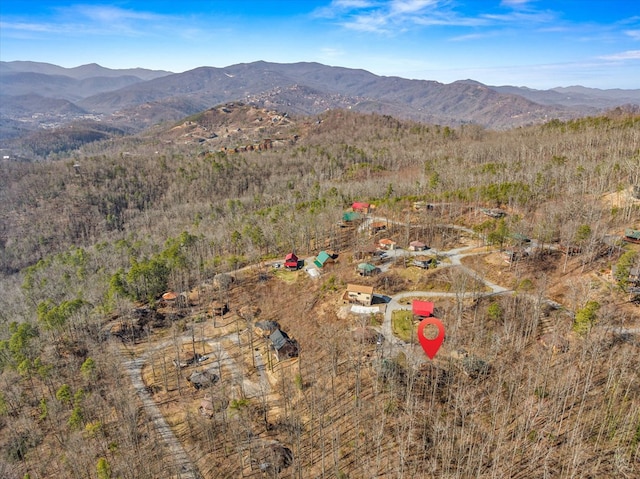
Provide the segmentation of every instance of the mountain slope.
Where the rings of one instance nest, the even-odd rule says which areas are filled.
[[[517,95],[504,95],[483,85],[460,82],[445,85],[437,82],[420,80],[409,80],[397,77],[380,77],[365,71],[321,65],[315,63],[279,64],[263,62],[250,63],[221,68],[203,67],[179,74],[175,74],[86,98],[78,103],[84,108],[93,112],[106,113],[172,97],[186,98],[201,103],[203,109],[222,103],[235,100],[250,101],[286,110],[291,107],[307,114],[314,114],[332,108],[343,108],[345,104],[358,111],[374,111],[410,119],[448,124],[476,123],[493,128],[505,128],[540,122],[552,117],[566,118],[577,116],[577,112],[550,106],[542,106]],[[307,106],[301,108],[298,102]],[[292,94],[297,102],[292,102]]]
[[[540,123],[553,119],[563,120],[597,114],[622,105],[640,105],[640,90],[598,90],[579,87],[542,91],[510,86],[493,87],[471,80],[463,80],[447,84],[431,81],[378,76],[364,70],[330,66],[309,62],[282,64],[259,61],[234,65],[223,68],[201,67],[181,73],[137,69],[110,70],[94,64],[69,69],[48,64],[29,62],[0,62],[0,89],[12,108],[2,106],[3,123],[0,127],[0,138],[19,136],[20,128],[15,128],[15,121],[25,122],[24,128],[31,130],[88,118],[129,130],[142,131],[158,123],[177,121],[187,116],[229,102],[239,101],[263,108],[308,115],[318,114],[329,109],[347,108],[362,112],[371,112],[424,122],[447,125],[477,124],[492,129],[505,129]],[[31,101],[29,95],[65,100],[74,103],[75,113],[60,115],[51,111],[60,107]]]

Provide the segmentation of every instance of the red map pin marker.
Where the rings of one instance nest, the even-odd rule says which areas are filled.
[[[437,353],[444,339],[445,333],[444,327],[442,323],[439,319],[433,317],[429,317],[422,320],[419,324],[417,330],[418,339],[427,356],[431,359],[433,359]],[[430,324],[435,325],[438,329],[438,335],[432,339],[427,338],[424,334],[424,328]]]

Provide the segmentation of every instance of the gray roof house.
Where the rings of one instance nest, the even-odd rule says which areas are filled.
[[[289,337],[284,331],[277,328],[269,337],[273,348],[279,361],[292,358],[297,357],[299,350],[297,341]]]

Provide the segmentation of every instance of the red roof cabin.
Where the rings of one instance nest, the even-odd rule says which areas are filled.
[[[290,269],[297,270],[298,268],[298,257],[293,252],[286,255],[284,264],[285,268]]]
[[[366,214],[368,213],[371,206],[369,203],[363,202],[354,202],[352,205],[352,209],[354,212],[358,212]]]
[[[167,291],[169,292],[165,292],[162,296],[162,300],[167,304],[175,304],[178,297],[178,295],[171,291]]]
[[[434,303],[427,301],[413,300],[412,305],[412,309],[413,315],[420,317],[429,317],[433,315],[434,307]]]
[[[392,240],[387,238],[384,238],[379,241],[379,246],[381,249],[390,250],[395,250],[396,248],[396,242]]]

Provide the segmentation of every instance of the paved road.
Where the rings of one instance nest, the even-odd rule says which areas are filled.
[[[400,303],[401,299],[412,297],[456,297],[460,293],[425,291],[411,291],[400,293],[389,298],[386,306],[384,319],[380,331],[385,337],[385,343],[383,349],[385,356],[403,352],[407,358],[415,364],[426,360],[423,351],[418,347],[402,341],[393,334],[392,325],[392,316],[394,311],[401,310],[411,310],[411,307]],[[447,258],[450,263],[439,263],[439,268],[456,266],[461,269],[467,274],[487,286],[491,291],[481,293],[475,292],[462,293],[464,298],[470,297],[487,296],[506,293],[512,290],[491,282],[487,280],[472,269],[462,265],[461,258],[480,253],[466,253],[476,247],[472,245],[444,251],[432,249],[427,252],[442,258]],[[397,249],[387,252],[388,257],[396,260],[404,256],[425,255],[424,251],[413,252],[401,249]],[[473,230],[453,225],[440,225],[440,226],[452,228],[473,234]]]
[[[384,321],[379,331],[385,336],[384,354],[387,355],[402,352],[415,363],[419,363],[425,361],[424,353],[417,347],[402,341],[393,334],[392,325],[392,316],[394,311],[401,310],[411,310],[410,306],[400,304],[401,299],[409,297],[455,297],[458,293],[423,291],[413,291],[400,293],[388,299],[386,307]],[[429,253],[449,259],[450,263],[439,263],[439,268],[456,266],[475,279],[487,286],[491,291],[482,293],[474,292],[464,293],[464,297],[490,296],[512,292],[513,290],[489,281],[474,270],[462,264],[462,259],[467,256],[485,254],[485,252],[467,252],[476,246],[466,246],[445,251],[429,250]],[[633,335],[640,334],[640,328],[630,328],[617,327],[613,328],[602,328],[607,332],[622,335]],[[398,249],[387,253],[389,258],[396,259],[406,256],[412,256],[418,254],[424,254],[424,252],[414,252]],[[563,305],[545,297],[542,301],[555,309],[566,309]],[[467,228],[452,225],[438,225],[443,227],[454,228],[472,234],[475,233]],[[532,240],[532,245],[537,246],[536,241]],[[531,295],[534,300],[538,298]]]
[[[196,479],[200,477],[197,469],[167,423],[145,386],[141,374],[142,367],[153,352],[171,345],[174,341],[170,340],[156,346],[137,359],[124,362],[134,387],[148,415],[173,456],[176,470],[176,476],[182,479]],[[214,359],[230,373],[232,377],[223,379],[241,387],[246,397],[256,397],[270,392],[271,387],[265,373],[265,366],[259,352],[253,352],[258,373],[258,381],[253,381],[246,378],[242,368],[226,351],[222,345],[222,340],[229,339],[238,345],[239,339],[236,332],[223,337],[206,339],[213,352]],[[385,311],[385,316],[380,331],[386,338],[382,351],[385,356],[404,352],[408,360],[415,364],[426,361],[426,357],[419,347],[402,341],[393,334],[391,320],[393,312],[400,309],[410,310],[410,307],[400,304],[400,300],[407,297],[456,297],[458,293],[423,291],[412,291],[400,293],[388,299]],[[432,249],[427,253],[448,258],[451,263],[441,263],[439,267],[448,267],[455,266],[462,269],[465,273],[487,286],[491,291],[464,293],[464,297],[488,296],[507,293],[513,290],[488,281],[474,270],[462,264],[461,260],[466,256],[485,253],[468,252],[476,246],[467,246],[444,251]],[[388,260],[380,266],[382,271],[389,269],[391,263],[404,256],[410,257],[424,255],[424,251],[413,252],[402,249],[387,252]],[[619,334],[640,334],[640,328],[610,328],[609,331]],[[363,232],[372,221],[387,221],[386,218],[369,217],[359,228]],[[455,225],[436,225],[454,229],[470,234],[475,234],[471,229]],[[563,307],[557,303],[545,298],[547,303],[557,308]],[[304,262],[309,265],[313,257]],[[400,222],[388,221],[391,223],[404,224]]]

